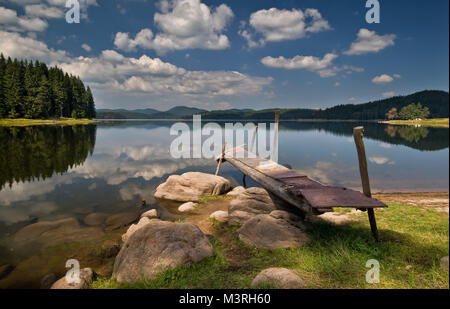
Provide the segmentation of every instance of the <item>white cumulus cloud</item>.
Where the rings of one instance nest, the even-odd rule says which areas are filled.
[[[165,1],[160,1],[158,6],[161,12],[154,15],[154,22],[160,31],[155,34],[149,29],[142,29],[133,39],[129,33],[120,32],[116,34],[114,43],[117,48],[124,51],[134,51],[138,47],[146,49],[153,49],[160,54],[175,50],[194,49],[192,48],[215,50],[222,50],[228,48],[230,44],[228,37],[222,33],[234,16],[233,12],[227,5],[223,4],[215,8],[210,7],[198,0],[177,0]]]
[[[303,11],[299,9],[285,10],[287,9],[280,10],[276,8],[272,8],[268,10],[260,10],[251,14],[249,22],[251,29],[246,29],[245,23],[242,24],[239,34],[247,40],[249,48],[265,45],[268,42],[277,42],[298,39],[305,37],[309,33],[316,33],[332,29],[328,22],[323,18],[320,12],[316,9],[307,9]],[[253,38],[257,35],[261,37],[258,40]]]
[[[386,48],[395,44],[396,35],[393,34],[379,35],[375,33],[377,32],[368,30],[368,29],[363,28],[359,30],[357,36],[357,40],[351,44],[350,49],[344,52],[344,54],[349,55],[361,55],[369,53],[376,53]]]

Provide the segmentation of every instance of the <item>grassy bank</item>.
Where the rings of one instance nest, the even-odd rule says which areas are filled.
[[[381,123],[396,125],[406,125],[415,126],[419,125],[423,127],[430,127],[445,128],[449,128],[449,118],[442,118],[438,119],[434,119],[416,120],[403,120],[385,121]]]
[[[82,125],[96,123],[96,120],[86,119],[63,118],[58,119],[51,119],[47,120],[33,119],[0,119],[0,126],[26,126],[47,125]]]
[[[315,224],[310,233],[312,240],[308,245],[297,249],[280,249],[275,251],[259,250],[248,246],[239,241],[235,228],[215,223],[213,235],[210,239],[216,252],[216,257],[206,259],[197,264],[180,267],[165,272],[155,279],[133,284],[120,284],[109,278],[99,278],[90,286],[95,289],[122,288],[174,288],[178,289],[207,288],[249,288],[252,280],[261,270],[271,267],[284,267],[295,270],[304,280],[309,288],[317,289],[390,288],[408,289],[413,288],[449,288],[449,272],[440,268],[440,258],[449,254],[449,229],[448,214],[431,209],[393,204],[387,209],[376,211],[381,240],[378,244],[372,239],[366,213],[356,214],[354,222],[341,225],[326,223]],[[379,260],[381,268],[379,284],[367,284],[365,278],[368,269],[364,266],[369,259]]]

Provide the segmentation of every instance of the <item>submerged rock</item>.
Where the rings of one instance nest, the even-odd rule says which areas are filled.
[[[108,217],[109,216],[108,214],[98,213],[94,213],[87,215],[83,220],[84,223],[89,226],[99,226],[103,225],[105,221]]]
[[[197,203],[189,202],[182,205],[178,208],[178,211],[184,213],[193,212],[197,209],[198,205]]]
[[[210,215],[210,218],[222,223],[224,223],[228,222],[228,213],[225,211],[216,211]]]
[[[101,236],[102,232],[101,229],[92,227],[81,227],[78,221],[74,217],[65,219],[53,221],[43,221],[26,226],[17,232],[14,237],[15,244],[20,246],[27,245],[32,242],[38,242],[44,245],[49,245],[53,246],[62,243],[73,241],[86,240],[95,238]]]
[[[0,280],[6,277],[14,270],[14,266],[10,265],[11,264],[7,264],[5,265],[1,265],[0,268]]]
[[[180,175],[182,176],[176,175],[170,176],[167,181],[159,186],[156,191],[154,196],[157,198],[181,202],[199,202],[204,196],[212,196],[224,194],[230,190],[230,182],[226,179],[222,177],[198,172],[191,172]]]
[[[259,188],[249,188],[242,193],[237,196],[238,197],[231,202],[228,210],[229,218],[229,224],[239,226],[244,224],[248,220],[252,218],[256,215],[263,214],[268,214],[277,209],[268,193],[265,189]]]
[[[252,218],[245,223],[238,231],[239,239],[245,243],[260,249],[269,249],[274,250],[280,248],[297,248],[302,246],[309,241],[309,237],[300,226],[299,224],[293,224],[293,222],[278,218],[271,215],[263,214]]]
[[[124,212],[126,213],[121,213],[109,216],[106,220],[105,223],[105,231],[110,232],[127,226],[134,222],[139,218],[139,214],[136,212]]]
[[[41,279],[40,284],[40,289],[50,289],[55,282],[57,281],[57,276],[53,273],[51,273],[46,275]]]
[[[94,271],[90,268],[85,268],[80,270],[80,278],[79,283],[69,283],[66,281],[66,277],[64,277],[55,282],[51,287],[51,289],[87,289],[89,288],[89,284],[95,279],[96,275]]]
[[[214,255],[214,251],[206,236],[202,233],[198,227],[190,223],[186,223],[176,224],[171,222],[161,221],[151,221],[128,238],[115,260],[113,274],[113,278],[120,282],[126,282],[130,283],[153,278],[165,270],[173,268],[183,264],[199,262],[203,259]]]
[[[284,268],[270,268],[262,271],[255,277],[251,284],[251,287],[254,288],[266,285],[272,286],[277,288],[286,289],[302,289],[306,287],[305,283],[303,281],[294,271]]]
[[[107,240],[102,244],[101,249],[101,257],[106,258],[111,258],[116,256],[120,250],[120,244],[115,241],[111,240]]]

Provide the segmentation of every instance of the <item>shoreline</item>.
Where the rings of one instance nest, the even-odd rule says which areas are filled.
[[[18,119],[0,119],[0,126],[11,127],[39,126],[42,125],[84,125],[98,123],[98,120],[86,119],[63,118],[57,119],[28,119],[20,118]]]
[[[412,126],[431,127],[436,128],[449,128],[449,119],[447,118],[437,118],[437,119],[415,120],[401,120],[385,121],[381,121],[378,123],[384,124],[395,125],[399,126],[403,125]]]

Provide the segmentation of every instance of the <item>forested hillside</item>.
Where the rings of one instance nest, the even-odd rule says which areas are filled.
[[[57,67],[52,67],[48,68],[46,64],[38,61],[21,61],[9,58],[6,60],[2,53],[0,56],[0,118],[16,118],[41,119],[65,117],[72,118],[96,118],[95,104],[90,87],[86,88],[80,78],[65,73]]]

